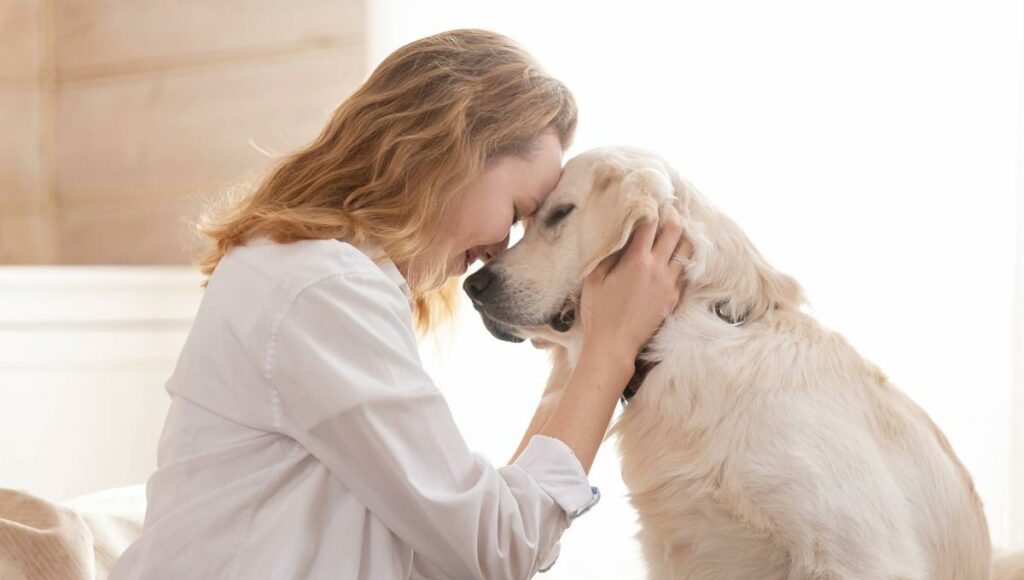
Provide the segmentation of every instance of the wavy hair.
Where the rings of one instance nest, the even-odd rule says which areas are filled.
[[[427,250],[443,243],[446,228],[466,186],[492,162],[505,155],[527,155],[540,135],[553,128],[566,150],[574,136],[577,118],[576,102],[565,85],[545,72],[521,46],[505,36],[485,30],[452,30],[415,41],[390,54],[358,89],[339,105],[316,140],[282,159],[258,185],[236,200],[228,200],[199,218],[198,232],[213,242],[196,263],[207,277],[231,248],[261,234],[280,244],[305,239],[339,239],[355,244],[376,242],[395,263],[416,263],[416,274],[410,280],[417,329],[425,332],[452,313],[459,279],[445,280],[446,256],[431,256]]]

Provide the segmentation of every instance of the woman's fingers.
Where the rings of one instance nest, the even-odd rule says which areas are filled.
[[[669,268],[674,272],[678,274],[682,273],[685,267],[685,263],[693,256],[693,245],[687,238],[681,237],[669,261]]]
[[[630,242],[628,243],[630,252],[636,257],[640,257],[650,252],[654,242],[658,226],[657,219],[646,219],[639,224],[634,231]]]
[[[664,211],[665,216],[662,220],[661,229],[654,246],[652,252],[657,259],[662,263],[666,263],[670,261],[682,237],[682,224],[681,217],[675,207],[670,206]]]
[[[681,217],[675,206],[669,206],[664,212],[665,216],[660,223],[652,218],[640,221],[634,230],[623,254],[631,254],[635,258],[641,258],[648,253],[654,258],[654,263],[667,264],[677,273],[682,272],[684,261],[692,255],[693,247],[683,235]],[[596,279],[603,279],[618,262],[619,252],[603,259],[594,270]]]

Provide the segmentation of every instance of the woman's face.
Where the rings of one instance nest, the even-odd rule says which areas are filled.
[[[508,246],[510,231],[516,218],[526,218],[534,213],[559,181],[562,170],[562,146],[556,132],[549,131],[540,136],[532,151],[525,156],[507,155],[492,162],[485,171],[469,184],[457,209],[447,250],[448,256],[448,278],[461,275],[478,259],[486,261]]]

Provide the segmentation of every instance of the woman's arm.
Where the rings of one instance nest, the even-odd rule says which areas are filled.
[[[575,453],[585,472],[588,473],[606,432],[617,402],[634,369],[633,359],[627,359],[623,356],[608,356],[606,350],[585,345],[578,362],[550,417],[538,433],[561,440]]]
[[[613,385],[619,382],[618,373],[611,360],[603,360],[599,357],[592,357],[588,353],[580,358],[576,368],[570,368],[565,349],[557,349],[554,356],[552,374],[530,423],[509,463],[513,463],[527,446],[533,436],[539,433],[544,428],[569,386],[570,382],[589,384],[588,377],[607,377]],[[600,408],[589,412],[604,413]],[[579,387],[572,390],[578,391]]]
[[[479,455],[471,452],[460,434],[443,397],[420,364],[406,297],[381,272],[368,268],[324,278],[301,289],[284,312],[276,317],[280,323],[264,353],[255,353],[265,370],[276,429],[297,441],[296,453],[307,453],[321,463],[375,517],[412,549],[419,570],[431,578],[528,578],[549,561],[553,547],[571,519],[593,504],[595,495],[578,460],[561,440],[536,436],[513,465],[496,468]]]

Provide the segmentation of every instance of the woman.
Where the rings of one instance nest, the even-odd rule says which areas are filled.
[[[512,464],[497,469],[468,450],[440,393],[420,365],[413,328],[430,329],[451,299],[458,278],[475,259],[487,260],[506,247],[511,225],[536,211],[561,176],[561,158],[574,133],[577,112],[571,94],[510,39],[483,30],[458,30],[419,40],[392,53],[336,112],[315,142],[284,160],[255,191],[202,230],[216,243],[201,263],[209,278],[201,307],[167,388],[173,399],[159,446],[159,468],[148,481],[148,509],[143,534],[120,559],[111,579],[472,578],[528,578],[554,558],[558,536],[599,497],[585,478],[639,349],[679,300],[681,271],[670,259],[681,237],[677,218],[657,232],[653,222],[640,227],[614,268],[607,261],[586,279],[582,296],[583,354],[561,401],[547,420],[535,420],[523,439],[528,443]]]

